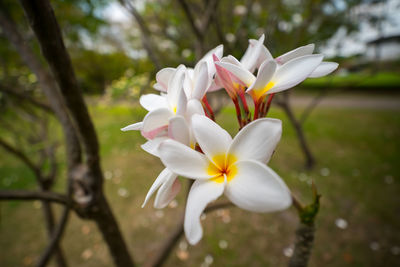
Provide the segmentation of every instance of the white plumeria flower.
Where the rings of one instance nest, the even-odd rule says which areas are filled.
[[[166,167],[159,175],[156,179],[152,185],[145,198],[142,208],[146,205],[152,195],[158,190],[154,203],[154,208],[163,208],[167,206],[175,197],[180,190],[181,186],[176,174],[171,171]],[[170,138],[171,138],[185,145],[190,145],[190,134],[189,127],[183,117],[178,115],[170,119],[169,123],[168,132],[168,137],[162,137],[147,141],[146,143],[142,145],[143,149],[153,155],[159,157],[158,152],[158,147],[160,143]]]
[[[278,65],[282,65],[295,58],[307,55],[311,55],[313,53],[315,46],[313,43],[308,45],[302,46],[288,52],[280,56],[275,59]],[[334,62],[329,62],[323,61],[307,78],[314,78],[326,76],[338,68],[338,63]],[[256,66],[258,69],[264,61],[268,60],[272,60],[273,58],[271,54],[267,48],[263,44]],[[253,39],[249,39],[249,46],[248,50],[258,45],[260,41]],[[254,72],[254,69],[247,69],[251,72]],[[241,62],[244,59],[242,58]]]
[[[203,58],[199,60],[194,69],[190,68],[187,68],[186,77],[184,84],[184,88],[188,99],[196,99],[201,100],[206,93],[207,92],[215,91],[222,88],[215,84],[214,79],[216,72],[213,56],[214,54],[219,60],[223,54],[223,45],[220,45],[215,48],[209,51]]]
[[[198,152],[174,140],[165,140],[159,147],[159,156],[166,167],[175,173],[192,179],[196,179],[190,191],[187,202],[184,225],[185,234],[190,244],[195,244],[202,238],[202,229],[200,221],[200,217],[207,204],[216,199],[224,193],[235,205],[247,210],[257,212],[268,212],[281,210],[291,206],[291,197],[288,189],[280,177],[271,169],[265,165],[269,160],[280,138],[282,129],[281,121],[276,119],[259,119],[245,126],[236,136],[233,140],[227,132],[207,117],[195,114],[192,118],[192,126],[195,137],[204,154]]]
[[[167,136],[159,137],[148,141],[141,146],[143,150],[159,158],[158,148],[161,143],[169,138],[177,141],[189,147],[194,148],[196,142],[195,141],[190,125],[187,121],[195,114],[202,115],[204,116],[204,111],[201,104],[198,100],[193,99],[188,101],[186,118],[179,115],[173,117],[169,119],[168,134]],[[180,190],[181,186],[176,174],[171,171],[166,167],[158,176],[147,194],[142,207],[144,207],[152,195],[158,190],[154,203],[154,208],[164,208],[172,201]]]
[[[240,61],[240,65],[252,73],[261,65],[261,63],[267,59],[272,59],[273,57],[272,56],[263,44],[265,38],[264,34],[259,38],[261,39],[257,40],[251,39],[255,42],[250,42],[250,39],[249,41],[249,45],[245,52]],[[262,60],[261,62],[259,61]]]
[[[143,136],[149,139],[154,139],[154,138],[166,135],[168,127],[168,123],[170,118],[176,115],[183,115],[186,113],[187,99],[183,89],[183,82],[185,78],[186,67],[183,64],[174,70],[174,72],[169,79],[167,94],[160,95],[152,94],[143,95],[140,99],[140,103],[149,113],[144,117],[143,122],[136,123],[120,129],[123,131],[134,130],[140,130]]]
[[[256,77],[248,70],[235,64],[224,62],[217,62],[217,64],[229,71],[244,83],[248,88],[246,92],[252,95],[252,96],[256,101],[266,94],[275,93],[286,90],[295,86],[305,80],[318,66],[322,61],[323,55],[316,54],[314,55],[307,55],[296,58],[279,67],[275,60],[267,60],[262,63],[258,70],[257,77]]]
[[[311,55],[313,53],[315,46],[314,44],[310,44],[308,45],[299,47],[284,54],[280,56],[275,59],[278,64],[282,65],[296,58],[307,55]],[[337,69],[339,63],[333,62],[322,61],[317,67],[308,77],[309,78],[316,78],[325,76]]]
[[[167,92],[169,80],[173,75],[176,70],[175,68],[167,67],[168,68],[164,68],[157,72],[156,77],[156,82],[153,86],[155,89],[163,92]]]

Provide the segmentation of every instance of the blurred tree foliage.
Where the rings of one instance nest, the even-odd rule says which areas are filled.
[[[59,22],[74,65],[81,88],[87,93],[103,93],[108,85],[115,79],[117,79],[125,73],[126,69],[132,66],[132,60],[122,51],[115,51],[111,50],[101,51],[97,50],[92,44],[101,41],[103,31],[109,26],[103,17],[103,11],[108,5],[110,1],[102,0],[53,0],[52,4]],[[21,60],[19,55],[0,31],[0,78],[3,83],[10,87],[14,87],[24,91],[31,91],[36,88],[34,76]],[[8,16],[18,23],[19,29],[27,41],[38,55],[40,52],[38,46],[28,25],[18,1],[4,0],[1,5],[6,8]]]
[[[204,34],[203,53],[221,43],[225,45],[225,52],[240,58],[243,54],[248,45],[248,38],[258,38],[261,34],[265,33],[267,37],[265,43],[274,55],[278,55],[301,45],[311,43],[324,44],[340,28],[344,28],[349,32],[356,30],[358,25],[349,12],[351,8],[361,3],[363,0],[290,0],[276,1],[254,0],[218,0],[210,24]],[[166,62],[170,65],[176,65],[183,62],[193,65],[195,58],[195,44],[196,36],[193,31],[179,0],[150,0],[144,2],[143,8],[138,9],[152,35],[153,40],[157,47],[157,52],[163,63]],[[185,0],[194,22],[200,27],[202,17],[207,14],[207,6],[213,0]],[[139,1],[126,0],[134,3]]]

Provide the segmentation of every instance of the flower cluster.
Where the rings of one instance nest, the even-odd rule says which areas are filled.
[[[181,65],[176,68],[164,68],[157,73],[154,87],[161,94],[147,94],[140,97],[140,104],[149,111],[142,121],[125,127],[122,131],[139,130],[148,141],[141,146],[147,152],[160,158],[165,167],[151,187],[142,206],[147,203],[150,197],[157,191],[154,203],[155,208],[163,208],[175,198],[181,186],[178,175],[194,180],[187,199],[184,226],[185,233],[189,243],[196,244],[202,237],[200,217],[207,205],[223,194],[236,205],[246,210],[257,212],[268,212],[282,210],[291,205],[290,191],[280,177],[267,165],[281,136],[282,125],[280,120],[265,117],[275,93],[292,88],[309,77],[319,77],[329,74],[337,68],[337,63],[323,61],[323,56],[319,54],[312,54],[315,46],[312,44],[298,48],[274,59],[264,44],[264,35],[258,40],[249,40],[249,46],[240,61],[231,55],[223,57],[223,46],[221,45],[210,51],[195,65],[194,69]],[[218,90],[224,88],[234,103],[240,130],[234,138],[215,122],[213,111],[207,100],[207,93]],[[247,102],[246,94],[250,95],[254,105],[253,113]],[[252,74],[257,70],[257,75]]]

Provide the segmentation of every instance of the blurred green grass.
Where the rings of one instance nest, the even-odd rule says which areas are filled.
[[[377,73],[351,73],[344,75],[335,75],[322,77],[320,78],[308,79],[301,84],[300,86],[304,88],[316,89],[321,88],[345,88],[369,90],[375,89],[376,90],[394,90],[400,88],[400,77],[398,72],[381,72]]]
[[[293,130],[281,110],[273,107],[268,116],[283,119],[283,137],[269,165],[279,173],[296,195],[305,202],[310,199],[310,180],[314,179],[322,196],[321,211],[317,219],[317,236],[310,266],[397,266],[400,262],[400,255],[394,255],[400,245],[399,168],[398,164],[400,157],[400,117],[397,112],[380,110],[319,108],[306,122],[304,126],[312,150],[317,159],[317,165],[313,171],[303,171],[303,158]],[[106,178],[105,189],[135,260],[141,264],[152,255],[180,218],[183,205],[184,191],[179,194],[177,207],[169,207],[161,211],[154,209],[151,204],[141,210],[141,204],[147,191],[157,175],[163,168],[159,160],[145,153],[139,146],[145,141],[137,132],[121,133],[120,128],[141,119],[146,112],[139,107],[118,105],[92,105],[91,110],[100,139],[103,168]],[[199,245],[184,250],[185,242],[178,245],[167,262],[167,266],[199,266],[208,254],[213,257],[213,266],[285,266],[288,260],[283,251],[292,245],[297,221],[295,208],[280,213],[262,214],[251,213],[234,207],[209,214],[203,222],[205,235]],[[47,242],[42,223],[42,215],[39,202],[1,202],[0,245],[2,266],[32,266]],[[92,222],[82,220],[73,215],[69,224],[62,244],[70,266],[113,266],[106,247]],[[35,189],[34,177],[15,158],[3,153],[0,163],[0,184],[2,189],[19,188]],[[228,107],[218,116],[217,121],[233,135],[236,131],[236,123],[233,109]],[[341,218],[349,224],[346,229],[337,228],[334,221]],[[61,190],[65,181],[61,179],[56,188]],[[377,250],[371,250],[372,244],[380,244]],[[221,248],[221,243],[227,242],[227,248]]]

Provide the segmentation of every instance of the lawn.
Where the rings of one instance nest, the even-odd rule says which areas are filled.
[[[400,170],[399,166],[400,152],[400,117],[398,112],[380,110],[319,108],[309,118],[304,125],[311,148],[318,162],[313,171],[303,171],[303,158],[293,130],[281,110],[273,106],[269,115],[283,120],[283,137],[270,163],[271,167],[279,173],[298,197],[307,202],[311,197],[310,183],[313,178],[322,196],[320,213],[318,217],[315,247],[309,266],[400,266]],[[97,105],[91,107],[102,146],[101,152],[106,180],[105,188],[133,256],[138,263],[142,263],[155,252],[160,243],[174,227],[182,212],[184,191],[175,202],[164,210],[156,210],[150,205],[142,209],[141,204],[148,189],[163,167],[159,160],[145,153],[139,146],[145,141],[137,132],[121,132],[119,128],[143,118],[144,111],[136,107],[120,105]],[[208,214],[203,221],[205,235],[197,246],[188,246],[183,237],[167,262],[166,266],[198,266],[205,262],[218,266],[286,266],[298,221],[294,207],[282,212],[266,214],[256,214],[233,207]],[[31,266],[47,242],[39,202],[1,202],[0,255],[1,266]],[[72,215],[62,244],[70,266],[112,266],[108,252],[94,224]],[[16,188],[35,188],[32,175],[18,161],[3,152],[0,162],[0,185],[1,189]],[[235,134],[236,126],[232,108],[225,108],[217,119],[231,134]],[[57,190],[62,190],[65,181],[61,179],[57,185]],[[61,148],[59,157],[63,157]]]

